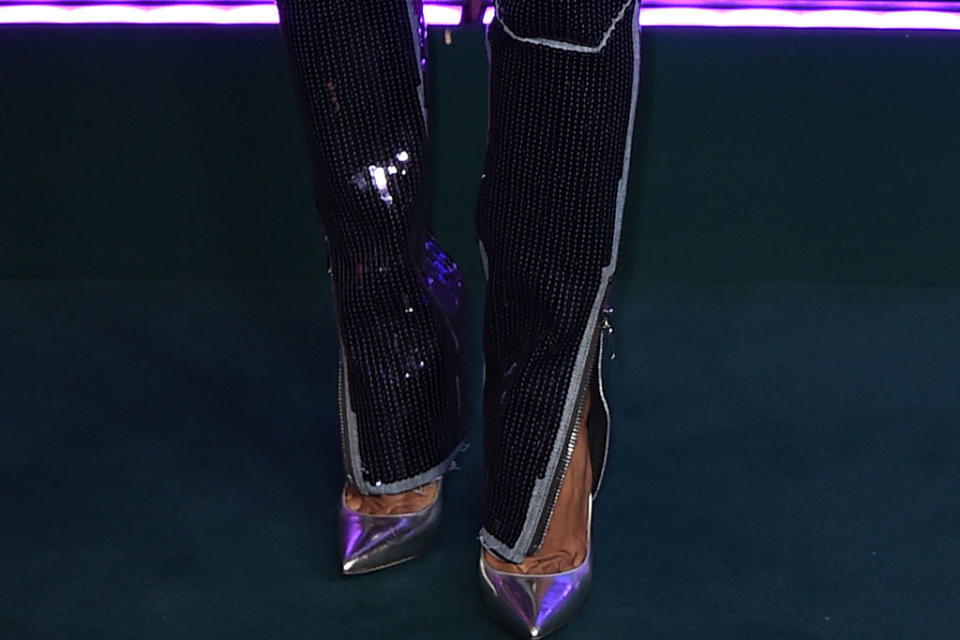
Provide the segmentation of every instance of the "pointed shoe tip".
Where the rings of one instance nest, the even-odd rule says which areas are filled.
[[[439,531],[441,511],[441,502],[439,498],[421,512],[392,516],[379,516],[362,514],[343,507],[339,515],[340,560],[342,575],[349,576],[369,573],[397,565],[421,555],[429,549]]]
[[[343,576],[355,576],[374,572],[401,564],[422,555],[426,550],[427,543],[409,539],[404,542],[393,544],[383,543],[381,547],[370,548],[357,555],[350,557],[341,555],[341,572]]]
[[[498,571],[487,564],[481,552],[480,581],[484,602],[488,611],[495,620],[518,636],[533,639],[543,638],[556,631],[574,618],[589,595],[591,578],[590,554],[580,566],[566,572],[544,575],[517,574]]]
[[[354,576],[368,574],[400,564],[418,557],[419,554],[389,560],[385,560],[375,557],[349,559],[342,562],[341,571],[343,576]]]

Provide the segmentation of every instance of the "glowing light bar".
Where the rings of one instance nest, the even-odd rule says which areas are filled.
[[[46,4],[22,4],[16,5],[0,6],[0,24],[106,24],[215,24],[223,25],[246,24],[278,24],[278,16],[275,4],[221,5],[180,4],[158,5],[79,5],[69,6]]]
[[[744,8],[722,9],[694,7],[690,6],[678,7],[655,6],[641,9],[638,22],[642,26],[754,27],[797,28],[836,28],[960,30],[960,11],[900,10],[875,11],[854,9],[805,9]],[[482,23],[490,25],[495,15],[495,9],[487,6],[482,16]]]
[[[658,7],[641,10],[640,25],[649,26],[747,27],[802,28],[914,29],[943,30],[960,30],[960,12],[926,11],[877,11],[830,9],[818,10],[760,9],[713,9],[686,7],[678,8]]]
[[[455,6],[431,4],[423,4],[423,11],[424,18],[427,24],[433,26],[450,26],[459,25],[462,20],[463,7],[459,6]]]
[[[0,5],[0,24],[212,24],[219,25],[242,24],[277,24],[279,19],[275,3],[222,4],[156,4],[152,5],[118,4],[65,5],[49,4],[32,4]],[[434,5],[423,6],[425,21],[432,26],[454,26],[461,24],[463,7],[454,5]]]
[[[950,10],[916,10],[902,7],[908,3],[897,3],[898,8],[885,10],[838,8],[714,8],[690,6],[664,6],[658,2],[656,6],[643,7],[640,12],[640,24],[645,26],[820,28],[907,29],[960,30],[960,10],[947,3]],[[209,24],[220,25],[243,24],[275,24],[279,21],[274,3],[249,2],[242,4],[155,4],[150,5],[116,4],[65,5],[61,4],[22,4],[0,5],[0,24]],[[424,16],[427,24],[433,26],[454,26],[462,23],[463,7],[458,5],[424,4]],[[494,17],[493,7],[487,7],[481,18],[487,25]]]

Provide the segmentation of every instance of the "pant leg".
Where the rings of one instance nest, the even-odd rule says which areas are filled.
[[[280,23],[308,136],[315,181],[316,204],[327,232],[328,255],[340,344],[340,417],[345,468],[348,480],[366,494],[402,492],[435,479],[448,468],[464,436],[460,393],[463,356],[455,324],[461,298],[459,271],[425,230],[421,195],[425,157],[426,121],[423,94],[423,28],[419,7],[405,0],[278,0]]]
[[[485,376],[483,397],[485,452],[485,479],[483,545],[504,559],[518,563],[541,545],[575,443],[586,394],[597,393],[605,297],[615,269],[627,179],[639,69],[639,32],[636,0],[569,0],[562,2],[499,0],[498,15],[487,31],[490,60],[490,120],[488,146],[477,206],[477,229],[487,275],[484,339]],[[605,417],[589,427],[597,489],[606,453],[607,425]]]

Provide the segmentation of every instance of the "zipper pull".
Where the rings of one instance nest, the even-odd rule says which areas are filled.
[[[604,306],[601,311],[601,331],[606,334],[606,338],[602,338],[605,343],[610,343],[610,361],[616,358],[616,352],[612,340],[612,336],[614,329],[611,321],[611,317],[614,310],[612,306]]]

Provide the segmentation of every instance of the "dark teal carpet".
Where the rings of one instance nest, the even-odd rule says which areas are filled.
[[[341,482],[335,400],[335,338],[324,279],[9,279],[0,281],[0,513],[0,636],[13,639],[501,638],[482,611],[475,591],[480,463],[479,434],[450,483],[440,543],[427,557],[380,574],[343,580],[335,558],[334,509]],[[614,422],[612,460],[595,518],[596,589],[586,611],[557,638],[870,639],[944,640],[957,634],[960,555],[960,393],[960,289],[776,284],[718,285],[635,281],[619,289],[613,359],[605,366]]]
[[[451,476],[440,544],[429,556],[381,575],[341,580],[334,552],[334,513],[342,480],[335,403],[336,343],[303,132],[277,27],[55,27],[0,28],[0,640],[180,640],[500,638],[478,603],[475,585],[481,459],[477,426],[461,471]],[[645,29],[643,39],[642,87],[615,300],[614,359],[605,366],[614,422],[612,461],[595,516],[596,591],[585,612],[557,639],[744,640],[951,640],[960,636],[960,200],[956,151],[960,146],[960,39],[954,33],[889,30]],[[482,274],[472,223],[486,130],[486,57],[479,29],[466,28],[430,38],[431,195],[434,230],[463,266],[476,295]]]

